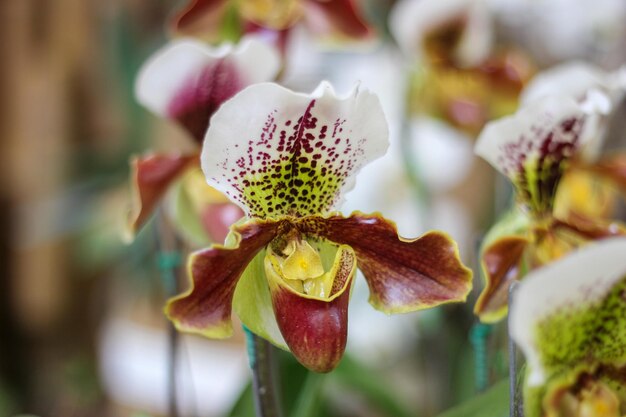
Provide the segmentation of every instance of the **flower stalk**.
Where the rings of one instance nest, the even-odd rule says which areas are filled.
[[[265,340],[253,334],[247,327],[243,326],[245,332],[250,366],[253,373],[253,391],[256,414],[257,417],[278,417],[282,416],[280,405],[277,394],[278,388],[276,383],[275,362],[273,352],[273,346]]]

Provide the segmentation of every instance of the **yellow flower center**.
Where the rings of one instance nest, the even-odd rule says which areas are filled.
[[[294,290],[300,293],[320,298],[328,298],[332,289],[334,279],[334,275],[330,272],[325,272],[319,252],[305,240],[295,239],[289,241],[280,254],[276,253],[271,247],[268,247],[265,263],[265,271],[269,278],[281,280]]]

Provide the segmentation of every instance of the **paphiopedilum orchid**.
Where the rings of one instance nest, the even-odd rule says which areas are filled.
[[[420,64],[413,73],[409,98],[410,112],[428,115],[445,121],[474,137],[487,121],[512,113],[517,107],[518,95],[534,71],[529,60],[520,52],[510,47],[495,46],[492,14],[487,2],[471,0],[401,0],[394,8],[390,17],[390,28],[401,49]]]
[[[594,87],[575,98],[568,96],[544,96],[530,103],[515,115],[488,124],[478,139],[475,151],[511,180],[516,190],[516,205],[510,213],[491,229],[484,241],[481,254],[486,283],[474,310],[485,321],[496,321],[505,316],[507,309],[508,289],[511,283],[523,275],[522,268],[531,269],[552,261],[573,249],[590,241],[624,233],[624,226],[601,215],[598,206],[589,210],[572,206],[576,200],[570,198],[564,208],[557,198],[563,176],[575,166],[595,166],[591,149],[595,149],[603,134],[603,120],[612,109],[613,101],[609,91]],[[594,197],[587,194],[586,199]]]
[[[597,242],[569,254],[560,260],[530,273],[516,289],[510,319],[511,335],[525,355],[527,363],[524,397],[524,415],[528,417],[620,417],[626,414],[626,258],[626,238],[613,238]]]
[[[370,304],[385,313],[404,313],[464,299],[471,287],[471,273],[459,260],[456,244],[442,232],[429,232],[414,240],[400,239],[394,225],[377,214],[369,215],[357,212],[347,217],[333,211],[341,203],[342,195],[354,186],[354,176],[367,162],[384,154],[388,146],[387,124],[377,96],[358,88],[345,98],[338,98],[329,84],[323,83],[310,95],[298,94],[274,84],[264,83],[249,87],[224,104],[212,118],[202,152],[202,168],[209,184],[227,195],[246,212],[246,219],[234,225],[224,245],[214,245],[191,255],[188,265],[192,288],[167,303],[166,312],[180,330],[193,332],[214,338],[228,337],[232,333],[231,308],[251,331],[282,348],[291,350],[299,361],[312,370],[324,372],[334,369],[343,354],[347,335],[347,310],[351,287],[358,267],[363,273],[370,289]]]
[[[326,39],[349,40],[362,40],[372,37],[373,31],[362,18],[356,0],[202,0],[191,0],[172,18],[172,28],[175,33],[197,36],[212,42],[238,39],[246,33],[256,33],[273,39],[278,47],[284,48],[290,30],[298,21],[304,21],[310,30],[318,36]]]
[[[175,184],[182,184],[176,191],[175,216],[183,228],[199,238],[193,239],[198,242],[224,241],[229,226],[244,214],[222,195],[209,187],[205,182],[200,171],[199,162],[200,145],[208,127],[210,118],[223,102],[248,85],[273,79],[278,72],[280,66],[278,53],[271,47],[256,39],[245,39],[236,47],[229,45],[213,48],[192,39],[180,39],[172,42],[153,55],[141,69],[136,84],[136,95],[139,102],[158,115],[175,121],[186,130],[197,145],[198,151],[187,155],[150,153],[133,159],[131,163],[134,195],[134,205],[128,220],[131,234],[135,233],[148,218],[168,189]],[[196,219],[195,224],[185,227],[189,223],[183,219]]]

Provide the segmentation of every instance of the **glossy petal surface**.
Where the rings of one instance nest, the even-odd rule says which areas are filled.
[[[510,178],[518,190],[519,199],[536,213],[544,213],[552,208],[557,185],[569,160],[574,157],[590,138],[589,132],[585,128],[592,128],[589,117],[573,99],[564,97],[549,97],[519,111],[513,116],[503,118],[488,124],[479,137],[474,151],[489,162],[502,173]]]
[[[203,170],[210,184],[227,195],[250,215],[257,217],[276,217],[284,215],[302,216],[323,213],[338,205],[343,193],[354,186],[354,176],[365,163],[384,154],[388,146],[388,133],[387,124],[377,97],[368,91],[356,88],[347,98],[338,98],[329,84],[323,83],[312,95],[298,94],[277,85],[266,83],[248,87],[222,106],[212,119],[201,158]]]
[[[131,211],[129,215],[129,231],[131,238],[147,220],[152,213],[171,184],[178,179],[183,172],[197,163],[197,155],[149,155],[135,158],[131,161],[131,184],[133,197]]]
[[[515,280],[521,278],[521,270],[524,252],[530,242],[530,220],[526,214],[514,208],[496,223],[485,237],[481,249],[481,264],[485,285],[474,308],[474,312],[478,315],[483,322],[494,322],[506,317],[507,311],[509,286]]]
[[[197,142],[203,141],[211,117],[221,104],[243,88],[253,83],[270,80],[277,74],[280,65],[278,53],[271,47],[256,39],[249,38],[241,41],[237,48],[227,45],[217,48],[213,48],[201,42],[189,39],[176,40],[157,52],[141,69],[136,86],[136,93],[138,101],[156,114],[174,119],[187,129]]]
[[[304,294],[295,290],[286,283],[287,279],[281,272],[275,258],[265,257],[265,267],[271,293],[273,306],[277,322],[285,341],[296,358],[306,367],[317,372],[328,372],[337,365],[344,351],[347,338],[349,290],[356,270],[356,256],[350,247],[342,246],[337,252],[335,261],[329,275],[332,281],[332,287],[327,297],[318,297]]]
[[[363,272],[370,289],[370,303],[377,309],[389,314],[409,312],[431,307],[448,302],[464,301],[471,288],[471,271],[462,264],[459,258],[456,244],[446,235],[440,232],[429,232],[416,239],[408,240],[398,236],[395,225],[378,215],[368,215],[357,212],[346,218],[336,214],[326,218],[314,217],[303,219],[298,228],[304,233],[320,236],[338,244],[350,245],[357,255],[358,268]]]
[[[234,226],[232,230],[233,238],[229,245],[215,245],[203,250],[193,253],[188,260],[188,271],[192,281],[191,287],[186,293],[171,299],[166,307],[166,313],[179,330],[201,334],[207,337],[216,338],[224,338],[230,336],[232,332],[232,326],[230,320],[233,296],[237,282],[248,265],[259,251],[276,236],[279,223],[268,221],[256,221]]]

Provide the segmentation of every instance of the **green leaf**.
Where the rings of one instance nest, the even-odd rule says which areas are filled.
[[[339,365],[334,372],[328,375],[329,378],[334,378],[343,385],[362,393],[364,397],[368,399],[370,403],[387,416],[398,417],[415,417],[415,413],[407,407],[395,393],[390,389],[383,379],[375,377],[376,371],[367,367],[346,354]]]
[[[291,417],[315,417],[320,415],[319,410],[321,403],[320,396],[323,386],[323,382],[326,375],[308,371],[307,375],[293,410]]]
[[[251,382],[248,382],[238,399],[231,410],[227,415],[229,417],[247,417],[255,415],[255,408]]]
[[[500,381],[484,392],[465,402],[458,406],[452,408],[437,417],[508,417],[509,413],[509,380],[507,378]]]

